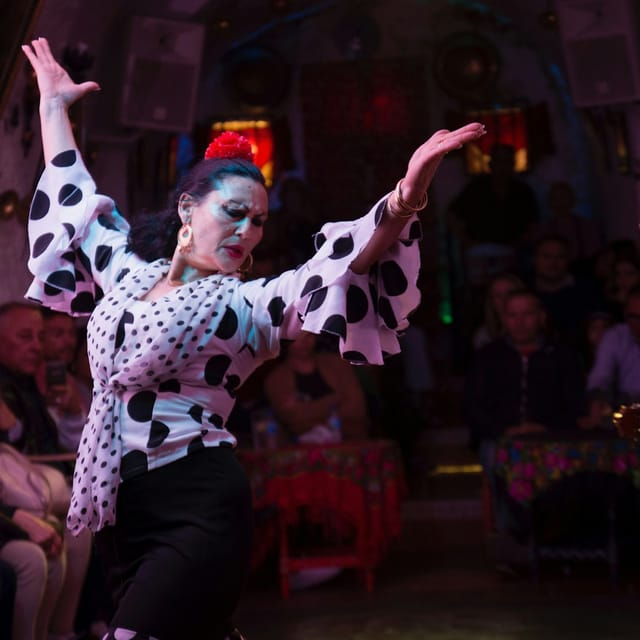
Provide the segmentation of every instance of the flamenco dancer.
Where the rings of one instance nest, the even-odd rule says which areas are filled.
[[[263,362],[278,355],[281,339],[294,339],[302,331],[338,334],[342,357],[354,363],[382,364],[383,355],[399,352],[397,332],[407,326],[406,315],[420,303],[416,282],[419,266],[420,211],[427,205],[427,190],[445,153],[484,134],[483,125],[474,122],[454,131],[439,130],[413,152],[404,177],[363,218],[324,225],[316,239],[316,253],[308,262],[273,279],[246,280],[242,276],[252,263],[251,252],[261,239],[268,216],[268,199],[263,176],[253,162],[249,143],[238,135],[224,133],[209,146],[204,158],[181,181],[167,210],[136,216],[130,227],[109,197],[98,194],[74,140],[67,111],[72,102],[99,88],[95,82],[74,83],[54,58],[46,39],[40,38],[22,47],[38,78],[45,169],[33,198],[29,227],[33,280],[26,297],[69,314],[89,314],[88,349],[94,384],[93,401],[76,460],[68,527],[75,534],[86,528],[96,533],[96,541],[107,559],[116,608],[107,640],[149,639],[170,640],[241,637],[230,622],[250,566],[252,534],[251,494],[248,480],[235,455],[236,438],[224,427],[234,402],[234,390]]]

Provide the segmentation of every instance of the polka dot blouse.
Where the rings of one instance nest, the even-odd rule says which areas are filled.
[[[367,274],[357,275],[348,267],[370,237],[384,209],[385,198],[360,220],[326,224],[315,237],[316,254],[301,266],[276,277],[243,282],[236,277],[215,274],[174,289],[155,302],[141,299],[170,269],[165,258],[148,264],[129,250],[127,241],[128,225],[110,198],[99,194],[79,155],[73,150],[58,154],[44,170],[31,206],[29,228],[31,254],[28,266],[35,276],[26,296],[47,306],[75,315],[91,314],[88,326],[88,350],[94,385],[92,405],[77,454],[68,527],[76,534],[85,527],[95,531],[115,522],[115,505],[119,482],[212,446],[236,446],[235,438],[225,427],[238,386],[265,360],[277,356],[281,339],[294,339],[300,330],[338,334],[342,356],[354,363],[380,364],[386,355],[399,352],[397,333],[407,325],[406,315],[420,302],[416,282],[419,266],[420,222],[415,218],[404,228],[403,235]]]

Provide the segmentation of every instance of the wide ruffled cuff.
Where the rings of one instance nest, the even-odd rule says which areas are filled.
[[[51,308],[74,315],[89,314],[103,293],[95,277],[96,273],[106,268],[115,249],[112,242],[102,242],[103,233],[116,231],[116,239],[125,244],[128,224],[117,211],[113,199],[95,193],[96,187],[81,158],[74,149],[57,155],[45,169],[38,184],[31,206],[28,224],[30,247],[29,269],[35,277],[25,296]]]
[[[355,364],[382,364],[385,357],[400,352],[398,334],[408,326],[408,316],[420,303],[420,292],[417,286],[420,263],[419,241],[421,237],[421,225],[416,215],[410,219],[397,240],[380,258],[366,274],[356,274],[348,267],[368,243],[384,212],[386,196],[366,216],[354,221],[325,224],[315,238],[317,253],[302,268],[310,273],[304,285],[297,308],[303,329],[314,333],[330,333],[340,337],[339,347],[342,357]]]

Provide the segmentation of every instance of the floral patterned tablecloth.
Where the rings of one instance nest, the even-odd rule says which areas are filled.
[[[377,562],[385,552],[392,539],[399,535],[401,528],[401,503],[406,494],[406,486],[400,451],[395,443],[387,440],[368,440],[330,445],[301,445],[266,451],[239,450],[238,455],[248,474],[254,494],[254,509],[274,506],[292,522],[296,519],[297,508],[301,506],[333,509],[351,522],[366,542],[366,553],[370,562]]]
[[[637,488],[640,488],[640,448],[629,440],[614,437],[592,438],[583,436],[574,440],[567,438],[561,440],[539,439],[504,439],[499,443],[496,455],[496,473],[505,480],[507,490],[510,496],[519,503],[527,504],[555,481],[582,471],[597,472],[607,472],[629,477]]]

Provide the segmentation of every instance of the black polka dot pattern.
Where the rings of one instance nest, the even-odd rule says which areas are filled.
[[[329,257],[330,259],[335,260],[341,259],[348,256],[353,252],[354,246],[354,241],[352,236],[349,233],[348,235],[337,239],[333,244],[333,250]]]
[[[315,311],[320,309],[326,299],[327,295],[328,289],[327,287],[323,287],[313,292],[311,296],[307,309],[309,311]]]
[[[282,340],[294,338],[299,330],[337,334],[344,358],[356,363],[379,363],[385,353],[398,353],[397,332],[406,327],[406,317],[418,300],[415,284],[418,256],[416,219],[403,232],[402,238],[365,275],[351,273],[348,265],[371,237],[385,204],[381,200],[366,217],[353,221],[326,224],[314,239],[318,252],[310,261],[279,277],[240,282],[233,276],[210,276],[168,292],[160,298],[144,301],[144,296],[169,269],[166,259],[145,265],[132,251],[127,242],[127,223],[108,198],[95,194],[95,188],[75,151],[60,153],[38,186],[30,215],[31,256],[36,276],[28,297],[74,313],[92,313],[88,329],[89,354],[96,385],[94,400],[78,455],[69,524],[74,533],[84,527],[96,530],[115,522],[118,483],[208,446],[234,446],[235,440],[225,427],[237,391],[248,374],[262,361],[277,354]]]
[[[45,233],[37,238],[33,245],[32,250],[32,256],[36,258],[44,253],[47,249],[51,243],[54,238],[54,233]]]
[[[59,270],[50,274],[50,275],[46,283],[59,289],[65,289],[73,292],[75,289],[76,282],[72,273],[65,270]]]
[[[322,330],[327,333],[340,336],[344,340],[346,340],[347,334],[347,326],[345,318],[342,316],[336,314],[331,316],[327,319],[323,325]]]
[[[402,294],[407,290],[408,282],[402,269],[396,261],[387,261],[382,264],[380,270],[385,291],[390,296],[397,296]]]
[[[158,389],[161,392],[168,393],[172,393],[179,394],[181,390],[181,386],[179,380],[173,378],[162,382],[159,384]]]
[[[225,375],[231,363],[231,358],[225,355],[217,355],[210,358],[205,365],[205,379],[208,385],[214,386],[222,384]]]
[[[281,325],[284,319],[284,312],[286,305],[282,297],[279,296],[271,300],[267,307],[271,320],[273,326],[277,327]]]
[[[42,191],[37,190],[32,201],[29,217],[31,221],[41,220],[43,218],[48,214],[50,207],[50,200],[47,194]]]
[[[347,306],[347,322],[351,323],[355,323],[359,322],[365,318],[368,312],[369,305],[367,295],[361,288],[355,285],[349,285],[347,292],[347,298],[346,302]]]
[[[72,184],[64,184],[58,193],[57,199],[59,204],[63,206],[73,206],[79,203],[83,197],[82,191],[76,186]]]
[[[127,407],[127,411],[130,417],[137,422],[146,422],[150,421],[153,415],[153,409],[157,395],[154,391],[141,391],[133,396],[129,401]]]
[[[238,317],[232,308],[227,307],[218,327],[215,332],[216,337],[222,340],[228,340],[232,338],[236,332],[238,327]]]
[[[300,296],[303,297],[309,293],[316,290],[321,288],[323,284],[323,280],[321,276],[315,275],[309,278],[306,282],[301,292]]]
[[[345,351],[342,355],[344,359],[354,364],[367,364],[368,361],[365,355],[357,351]]]
[[[408,236],[408,240],[414,241],[422,239],[422,226],[420,220],[416,220],[411,223],[409,230]]]
[[[159,447],[164,441],[171,431],[168,426],[162,422],[154,419],[151,423],[151,428],[147,445],[150,449]]]
[[[112,256],[113,250],[110,246],[101,245],[97,247],[95,258],[95,264],[97,271],[102,271],[107,268]]]
[[[203,441],[201,436],[198,436],[191,441],[188,446],[188,454],[192,454],[196,452],[200,451],[205,448]]]
[[[147,456],[143,451],[135,450],[123,455],[121,462],[120,471],[122,479],[125,480],[145,472],[148,470],[148,461]]]
[[[57,154],[51,161],[51,165],[61,168],[67,167],[71,167],[75,163],[76,159],[76,151],[72,149]]]
[[[73,298],[70,304],[70,310],[74,313],[80,315],[90,313],[95,307],[95,298],[89,291],[79,292],[79,294]]]
[[[392,306],[390,303],[388,298],[381,296],[378,303],[379,305],[379,312],[385,323],[390,329],[394,329],[398,326],[398,322],[394,314]]]
[[[122,316],[119,322],[116,330],[115,339],[115,348],[117,349],[121,347],[124,341],[126,332],[126,324],[130,324],[134,322],[134,317],[129,311],[125,311]]]
[[[204,408],[199,405],[193,405],[188,411],[188,415],[196,422],[202,425]]]

